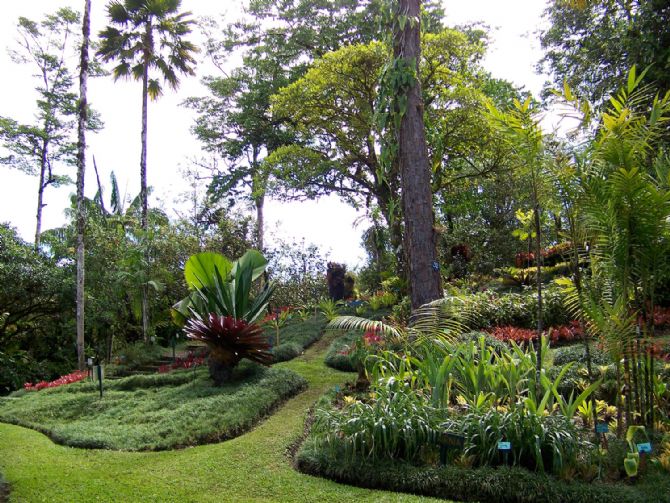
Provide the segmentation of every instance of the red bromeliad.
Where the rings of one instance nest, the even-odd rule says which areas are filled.
[[[245,358],[264,365],[269,365],[273,358],[270,352],[270,344],[261,326],[228,316],[220,316],[211,312],[206,319],[192,318],[188,320],[184,329],[188,338],[205,342],[210,349],[209,365],[212,376],[218,385],[228,379],[233,368],[238,364],[241,359]]]

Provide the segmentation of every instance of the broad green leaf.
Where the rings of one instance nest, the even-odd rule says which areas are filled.
[[[203,252],[191,256],[188,260],[185,265],[184,273],[187,285],[192,290],[209,286],[213,286],[214,280],[215,266],[224,279],[232,272],[233,265],[227,258],[220,254],[211,252]]]
[[[252,270],[251,281],[252,282],[259,278],[264,272],[267,266],[268,262],[262,255],[261,253],[256,250],[250,249],[245,252],[239,259],[232,264],[231,274],[236,277],[238,269],[244,269],[249,268]],[[220,270],[225,277],[223,270]]]

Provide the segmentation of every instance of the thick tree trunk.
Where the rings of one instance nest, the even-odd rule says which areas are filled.
[[[36,228],[34,244],[34,248],[37,253],[39,249],[41,238],[42,212],[44,205],[43,201],[44,193],[47,184],[46,179],[48,159],[48,143],[45,139],[42,144],[42,152],[40,164],[40,171],[38,191],[38,196],[36,216]]]
[[[398,139],[402,197],[405,226],[405,251],[407,255],[411,304],[413,309],[442,296],[441,278],[436,246],[436,238],[432,200],[431,181],[423,117],[423,106],[420,83],[417,77],[407,92],[407,104],[406,111],[401,120]],[[404,29],[398,28],[394,34],[394,58],[402,58],[416,65],[416,73],[418,77],[418,63],[420,59],[420,0],[400,0],[400,10],[408,19],[418,21],[404,23]]]
[[[83,371],[85,367],[84,343],[85,299],[84,295],[85,277],[85,253],[84,234],[85,228],[84,195],[86,140],[85,134],[87,122],[87,81],[89,61],[90,16],[91,0],[85,0],[82,33],[83,33],[80,64],[80,94],[78,106],[79,110],[78,131],[77,176],[77,201],[76,205],[77,217],[77,251],[76,256],[77,268],[76,291],[76,340],[78,368]]]
[[[149,59],[151,47],[151,38],[152,28],[150,23],[147,23],[144,41],[145,45],[143,68],[142,91],[142,117],[141,140],[140,179],[140,196],[142,208],[141,211],[141,227],[144,232],[143,241],[145,245],[145,254],[147,253],[146,248],[148,237],[148,201],[147,178],[147,137],[148,93],[148,81]],[[148,290],[146,280],[142,285],[142,330],[144,342],[148,342],[149,335]]]

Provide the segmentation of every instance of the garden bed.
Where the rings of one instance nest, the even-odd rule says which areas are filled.
[[[490,503],[583,503],[606,502],[627,503],[670,502],[670,477],[659,472],[649,473],[636,484],[620,483],[606,483],[564,482],[546,474],[536,473],[517,467],[497,467],[467,468],[451,465],[416,465],[406,462],[346,456],[321,449],[315,438],[309,436],[295,457],[295,465],[300,472],[333,480],[343,483],[371,489],[380,489],[464,501],[480,501]]]
[[[221,388],[213,387],[206,368],[176,371],[166,374],[141,375],[105,382],[104,396],[100,400],[95,383],[83,382],[37,392],[22,392],[17,396],[0,399],[0,421],[11,423],[41,431],[57,443],[78,447],[135,451],[172,449],[221,441],[235,437],[247,431],[273,411],[279,404],[303,390],[307,384],[304,378],[289,369],[261,367],[244,361],[234,372],[231,382]]]

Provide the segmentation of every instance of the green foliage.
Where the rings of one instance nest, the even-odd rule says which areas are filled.
[[[513,326],[527,328],[534,328],[537,323],[537,297],[534,291],[526,290],[520,293],[511,292],[507,293],[483,292],[468,295],[467,299],[472,313],[472,327]],[[558,326],[568,324],[570,319],[564,305],[564,297],[558,285],[548,285],[543,294],[543,302],[544,308],[543,319],[546,326]]]
[[[306,245],[303,241],[299,243],[291,243],[278,240],[273,247],[269,247],[265,255],[268,259],[268,273],[276,287],[272,300],[272,305],[280,308],[284,307],[307,306],[313,305],[317,299],[324,298],[327,294],[327,285],[325,280],[327,260],[322,251],[314,244]]]
[[[384,308],[388,308],[393,306],[398,301],[396,296],[393,292],[387,291],[385,292],[379,293],[371,296],[368,301],[370,307],[373,311],[377,311]]]
[[[75,364],[71,326],[67,316],[63,316],[73,305],[73,270],[67,265],[60,264],[34,251],[33,247],[21,240],[14,229],[5,224],[0,226],[0,282],[3,286],[0,290],[0,372],[0,394],[4,394],[22,386],[24,382],[55,378],[59,375],[70,372]]]
[[[541,32],[541,41],[545,54],[541,63],[543,69],[551,72],[553,79],[553,87],[560,88],[565,81],[580,95],[595,103],[604,104],[609,96],[615,93],[619,83],[624,79],[629,68],[633,65],[649,69],[649,76],[655,91],[666,92],[670,87],[670,78],[667,65],[670,43],[666,27],[670,21],[670,15],[664,3],[652,1],[616,2],[595,1],[583,2],[570,2],[556,0],[549,3],[546,14],[550,24]]]
[[[115,79],[131,77],[136,80],[146,79],[148,96],[156,100],[163,92],[163,87],[157,78],[147,78],[150,71],[157,71],[164,82],[175,90],[179,84],[178,73],[194,75],[195,59],[193,55],[199,49],[183,37],[190,34],[193,21],[188,18],[189,12],[179,12],[180,2],[165,0],[150,1],[142,0],[138,2],[127,0],[123,2],[110,2],[107,6],[107,13],[111,25],[107,27],[99,34],[101,41],[97,54],[105,62],[118,61],[112,72]]]
[[[336,302],[330,299],[324,299],[319,302],[318,306],[320,310],[322,315],[325,316],[328,321],[332,321],[338,317],[338,306]]]
[[[131,343],[119,348],[113,365],[107,367],[106,371],[118,374],[123,374],[129,371],[134,370],[153,362],[157,361],[164,353],[164,348],[155,344],[147,344],[142,341]]]
[[[554,366],[560,366],[572,362],[586,362],[586,352],[584,346],[581,344],[575,344],[554,349],[553,362]],[[591,347],[589,352],[591,359],[593,365],[607,365],[611,363],[611,359],[608,354],[597,348]]]
[[[262,314],[273,292],[271,284],[254,297],[251,296],[252,285],[254,281],[261,277],[267,266],[267,261],[257,250],[249,250],[233,263],[220,254],[205,252],[194,255],[186,262],[184,273],[187,284],[192,293],[187,297],[173,306],[173,318],[177,324],[183,325],[185,321],[195,315],[203,320],[211,313],[226,316],[252,323]]]
[[[472,331],[474,332],[466,332],[460,335],[458,338],[459,343],[471,343],[479,344],[483,338],[485,345],[495,353],[500,355],[508,351],[509,347],[507,344],[494,337],[487,332]]]
[[[315,414],[314,431],[320,438],[325,448],[335,450],[342,449],[347,457],[363,456],[374,459],[383,458],[398,458],[412,460],[418,458],[425,446],[434,443],[437,437],[441,415],[440,411],[427,405],[423,397],[408,386],[394,388],[386,387],[376,388],[374,400],[356,400],[345,404],[341,411],[333,411],[328,408],[318,409]]]
[[[465,456],[473,456],[474,464],[494,466],[505,463],[503,457],[498,450],[498,442],[503,441],[511,442],[510,460],[511,464],[542,472],[545,471],[559,474],[564,467],[575,466],[578,454],[592,447],[590,443],[582,439],[569,419],[564,416],[551,415],[545,416],[536,414],[525,408],[517,408],[504,412],[493,409],[483,412],[472,412],[459,417],[449,418],[443,426],[444,430],[453,433],[464,435],[466,439],[464,451]]]
[[[57,443],[84,448],[101,448],[119,450],[162,450],[220,441],[237,436],[248,430],[269,413],[281,402],[304,388],[306,383],[302,377],[286,369],[267,369],[251,364],[239,366],[227,387],[212,387],[205,370],[186,370],[150,376],[134,376],[105,382],[105,396],[100,400],[94,383],[77,383],[18,398],[0,407],[0,420],[40,430],[47,434]]]
[[[329,347],[325,357],[324,362],[328,367],[347,372],[358,371],[351,357],[351,353],[355,342],[361,338],[361,333],[357,331],[348,332],[334,340]]]

